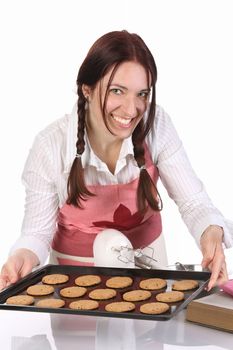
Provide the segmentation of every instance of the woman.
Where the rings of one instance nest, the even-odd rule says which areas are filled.
[[[212,270],[209,289],[218,281],[223,282],[227,277],[222,242],[229,246],[231,242],[222,215],[212,204],[201,183],[192,170],[181,143],[169,117],[155,101],[155,87],[157,76],[157,71],[153,56],[141,38],[126,31],[114,31],[104,35],[96,41],[89,51],[78,73],[77,84],[78,101],[73,113],[52,124],[37,136],[24,169],[23,178],[26,188],[26,203],[22,234],[13,247],[10,256],[2,269],[0,282],[2,287],[14,282],[28,273],[37,265],[44,263],[52,247],[52,257],[60,264],[93,264],[93,243],[96,236],[106,228],[114,228],[124,233],[135,248],[150,246],[161,239],[162,226],[160,214],[162,203],[156,187],[158,177],[160,177],[169,194],[175,201],[188,228],[200,245],[203,255],[202,265]]]

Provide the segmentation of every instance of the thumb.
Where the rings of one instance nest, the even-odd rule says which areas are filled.
[[[27,275],[32,271],[33,267],[31,263],[30,262],[26,262],[22,267],[20,274],[21,277],[25,277]]]
[[[7,283],[6,279],[2,277],[0,277],[0,291],[6,287]]]
[[[4,275],[6,280],[7,279],[10,284],[13,283],[14,283],[18,280],[19,276],[18,278],[18,273],[17,269],[15,265],[11,265],[13,266],[9,266],[6,272],[5,271],[5,275],[3,272],[3,277]]]

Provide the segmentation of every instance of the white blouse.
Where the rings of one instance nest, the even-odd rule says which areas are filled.
[[[10,253],[19,248],[27,248],[33,251],[39,258],[41,264],[45,262],[50,250],[51,241],[56,229],[56,222],[58,212],[65,202],[67,197],[67,181],[70,169],[76,153],[77,125],[76,105],[71,114],[65,116],[50,125],[37,135],[26,162],[22,177],[26,189],[25,212],[21,235],[12,248]],[[154,126],[146,138],[146,142],[154,162],[158,168],[160,178],[168,193],[178,206],[181,215],[190,232],[198,244],[203,231],[210,225],[218,225],[224,228],[224,240],[227,247],[232,245],[230,234],[225,220],[219,210],[214,207],[204,188],[203,184],[197,177],[190,164],[178,135],[168,115],[161,107],[157,106]],[[114,174],[110,172],[107,166],[96,156],[91,148],[87,138],[86,142],[85,151],[82,156],[82,162],[84,169],[86,185],[103,185],[127,183],[138,177],[139,170],[133,155],[133,146],[131,137],[124,139]]]

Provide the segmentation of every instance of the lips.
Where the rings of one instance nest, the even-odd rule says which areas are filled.
[[[133,119],[131,118],[126,118],[118,116],[111,114],[111,117],[116,121],[123,126],[129,126],[131,123]]]

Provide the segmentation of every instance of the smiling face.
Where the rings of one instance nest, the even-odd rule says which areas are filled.
[[[87,86],[83,86],[84,95],[89,95],[89,112],[87,118],[87,130],[97,137],[101,137],[101,140],[111,141],[119,139],[124,139],[130,136],[142,118],[148,106],[150,91],[148,84],[147,74],[143,66],[136,62],[123,62],[117,69],[108,88],[108,83],[113,69],[108,72],[101,81],[99,81],[93,91]],[[102,105],[106,94],[105,117],[108,128],[106,126],[102,114],[101,103]]]

